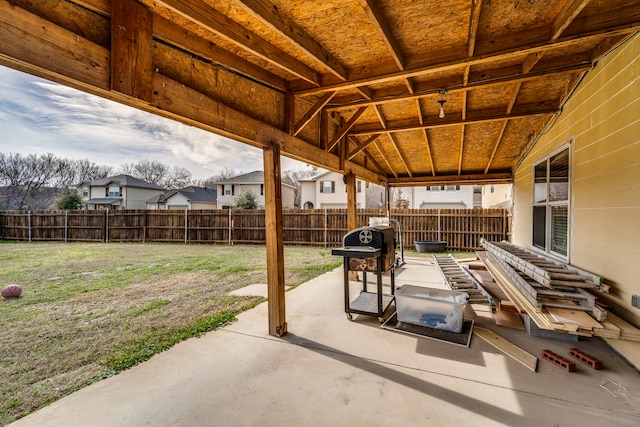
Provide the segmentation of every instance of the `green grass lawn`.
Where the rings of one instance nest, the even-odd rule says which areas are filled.
[[[164,244],[1,243],[0,248],[0,288],[15,282],[24,288],[21,298],[0,300],[0,425],[4,425],[86,385],[117,373],[143,361],[181,341],[221,327],[235,321],[236,314],[265,300],[260,297],[229,296],[229,292],[247,285],[266,282],[266,251],[264,246],[243,246]],[[331,255],[329,248],[285,247],[285,284],[295,286],[341,265],[343,259]]]

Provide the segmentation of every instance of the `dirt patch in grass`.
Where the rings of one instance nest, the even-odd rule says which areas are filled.
[[[139,363],[185,339],[196,337],[235,321],[235,315],[263,301],[260,297],[229,296],[228,292],[250,284],[266,282],[266,251],[264,246],[221,246],[209,245],[11,243],[2,245],[2,262],[0,266],[0,288],[12,282],[23,286],[23,297],[0,302],[0,425],[6,424],[84,386]],[[293,287],[341,265],[342,260],[330,255],[330,249],[307,247],[286,247],[285,252],[285,284]]]

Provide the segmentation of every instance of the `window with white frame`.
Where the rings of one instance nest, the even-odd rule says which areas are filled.
[[[569,205],[569,186],[570,170],[569,147],[565,148],[534,164],[533,217],[533,229],[532,242],[535,247],[546,252],[566,257],[568,256]]]
[[[89,187],[85,186],[83,186],[82,189],[82,197],[84,198],[88,198],[89,196]]]
[[[223,190],[223,192],[225,196],[229,196],[234,195],[234,186],[231,184],[225,184]]]
[[[112,197],[110,198],[117,197],[121,197],[121,187],[117,186],[109,186],[107,192],[108,197]]]
[[[321,181],[320,186],[320,192],[323,193],[335,193],[335,181]]]

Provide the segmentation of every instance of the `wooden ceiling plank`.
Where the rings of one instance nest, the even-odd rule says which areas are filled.
[[[478,28],[479,21],[482,8],[482,0],[474,0],[472,6],[467,47],[467,56],[471,58],[474,54]]]
[[[374,108],[375,111],[379,121],[383,129],[386,129],[387,127],[387,122],[384,116],[380,107],[380,105],[375,105]]]
[[[426,144],[428,161],[432,172],[432,176],[435,176],[436,174],[433,158],[428,135],[428,131],[427,129],[423,129],[423,133]]]
[[[395,187],[427,185],[455,183],[460,184],[480,184],[503,183],[513,183],[513,175],[508,171],[503,173],[481,174],[447,175],[431,176],[402,177],[388,178],[389,185]]]
[[[403,79],[409,93],[410,94],[415,94],[415,86],[410,78]]]
[[[358,154],[379,137],[382,135],[380,134],[376,134],[367,138],[364,142],[358,143],[356,138],[356,148],[348,154],[348,160],[351,160]]]
[[[513,82],[525,82],[544,78],[553,75],[557,75],[592,69],[591,63],[580,63],[571,65],[567,67],[539,70],[526,74],[513,75],[505,77],[483,81],[477,81],[469,82],[467,86],[448,89],[448,94],[451,95],[478,89],[489,88]],[[357,106],[381,105],[423,98],[428,96],[437,95],[440,88],[434,88],[424,91],[418,91],[412,95],[406,93],[391,97],[387,96],[380,98],[373,98],[372,100],[349,102],[342,104],[339,98],[334,98],[331,103],[327,106],[327,110],[336,111],[348,109],[352,109]]]
[[[360,0],[361,5],[367,14],[370,20],[382,38],[388,49],[393,59],[400,70],[404,70],[405,66],[404,59],[400,48],[392,32],[387,19],[377,3],[372,0]]]
[[[278,9],[278,7],[265,0],[237,0],[254,16],[285,37],[308,55],[318,63],[326,67],[337,77],[344,81],[348,79],[348,69],[312,37],[308,34],[296,23]]]
[[[286,92],[286,85],[285,80],[242,58],[214,45],[209,41],[159,16],[154,14],[153,19],[153,25],[154,37],[170,45],[208,60],[224,67],[282,92]]]
[[[543,56],[545,52],[537,52],[527,55],[527,56],[523,62],[522,67],[522,74],[525,75],[529,73],[540,60]]]
[[[293,136],[298,135],[302,130],[326,105],[335,95],[335,92],[330,92],[323,95],[295,125],[293,129]]]
[[[401,151],[397,140],[395,134],[390,133],[388,135],[392,143],[392,145],[394,149],[398,155],[401,160],[402,163],[409,176],[412,177],[413,175],[408,165],[404,155]]]
[[[474,56],[470,58],[467,57],[440,63],[427,64],[406,70],[367,77],[340,83],[326,85],[318,88],[301,90],[295,92],[297,96],[313,95],[328,91],[336,91],[350,89],[357,87],[385,83],[441,72],[456,70],[466,66],[484,65],[493,62],[508,61],[525,54],[544,52],[555,49],[559,49],[586,42],[590,42],[620,35],[627,35],[640,30],[640,21],[631,24],[625,20],[616,28],[603,27],[591,29],[587,32],[564,37],[556,41],[542,41]]]
[[[368,153],[365,149],[361,150],[362,154],[366,157],[367,161],[371,162],[378,171],[378,172],[382,173],[386,173],[386,172],[370,153]],[[359,146],[358,140],[355,138],[349,137],[349,139],[350,143],[354,144],[357,146]],[[370,137],[372,138],[371,142],[377,138]],[[351,161],[351,158],[347,159]]]
[[[363,153],[368,161],[372,163],[379,173],[383,173],[386,174],[386,172],[384,169],[367,150],[363,150]]]
[[[560,37],[565,30],[588,4],[592,0],[570,0],[564,7],[552,23],[551,40],[554,41]]]
[[[393,174],[395,178],[398,178],[398,174],[389,162],[384,152],[380,147],[377,141],[374,141],[372,144],[377,150],[387,166],[389,171]]]
[[[590,60],[595,63],[601,59],[605,55],[617,46],[633,35],[626,35],[612,38],[604,39],[591,51],[590,56]]]
[[[524,112],[512,113],[508,115],[504,114],[488,114],[484,116],[471,117],[463,121],[459,119],[453,120],[442,121],[442,119],[432,120],[423,124],[407,125],[389,125],[385,128],[357,129],[349,133],[354,136],[362,136],[375,134],[413,131],[423,129],[432,129],[444,127],[458,126],[464,124],[493,122],[498,121],[521,118],[540,115],[555,114],[559,112],[559,108],[541,108],[537,110],[526,107]]]
[[[522,82],[516,82],[513,87],[511,93],[509,101],[507,106],[506,113],[508,115],[510,114],[514,106],[521,87]]]
[[[266,70],[228,51],[218,47],[209,41],[182,27],[153,13],[153,26],[154,38],[213,62],[282,92],[287,90],[285,80]],[[110,0],[73,0],[73,2],[85,8],[104,16],[110,16]]]
[[[157,4],[161,5],[202,27],[217,34],[233,44],[290,73],[316,86],[321,85],[321,77],[319,73],[281,50],[276,48],[260,37],[250,32],[243,26],[228,18],[223,14],[202,2],[197,2],[193,0],[157,0]]]
[[[494,145],[494,146],[486,167],[484,171],[485,174],[488,174],[492,162],[494,158],[497,151],[499,145],[502,140],[505,131],[508,124],[508,120],[504,121],[504,122],[499,134]]]
[[[361,87],[357,87],[356,89],[362,96],[368,100],[374,99],[373,98],[373,94],[372,90],[366,87],[362,86]]]
[[[349,131],[355,124],[360,117],[366,110],[369,107],[360,107],[350,118],[347,122],[334,136],[329,142],[327,151],[331,151],[338,143]]]
[[[427,159],[429,163],[431,170],[432,174],[435,175],[435,169],[429,140],[428,133],[427,129],[422,129],[422,133],[426,144],[427,154]],[[424,115],[421,104],[419,99],[415,99],[416,104],[417,116],[418,116],[419,122],[422,126],[424,123]]]

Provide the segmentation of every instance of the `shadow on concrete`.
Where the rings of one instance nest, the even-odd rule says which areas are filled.
[[[456,391],[399,371],[388,366],[388,361],[384,365],[375,361],[358,357],[303,337],[290,333],[281,339],[290,343],[318,353],[389,381],[394,382],[417,391],[465,409],[473,408],[473,412],[506,425],[518,425],[523,417],[486,402],[467,396]],[[397,364],[398,368],[414,369]]]

